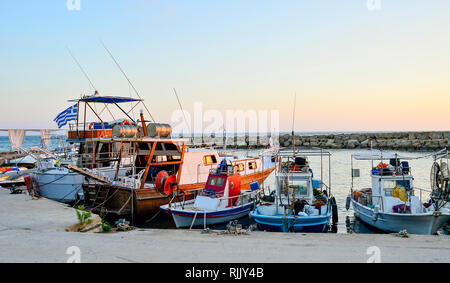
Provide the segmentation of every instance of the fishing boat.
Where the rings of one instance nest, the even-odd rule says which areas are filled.
[[[254,185],[252,190],[242,190],[241,183],[242,177],[238,171],[238,166],[233,164],[231,161],[223,160],[218,168],[211,170],[204,188],[197,191],[194,199],[171,202],[160,207],[162,211],[169,214],[174,223],[177,228],[181,228],[201,226],[205,228],[210,225],[225,223],[247,216],[258,200],[259,186],[257,182]],[[173,199],[177,199],[175,194]]]
[[[36,180],[36,186],[35,191],[42,196],[54,200],[66,203],[78,202],[84,199],[82,185],[86,178],[92,175],[114,179],[118,175],[123,177],[129,170],[128,165],[130,161],[125,157],[120,157],[111,158],[112,148],[121,146],[121,142],[114,143],[107,140],[114,136],[113,131],[117,136],[124,132],[128,136],[136,136],[138,132],[137,124],[119,104],[130,103],[135,107],[143,100],[126,97],[112,96],[100,96],[97,91],[94,95],[68,101],[77,103],[58,115],[55,120],[59,126],[65,125],[71,121],[66,142],[77,147],[79,152],[65,151],[60,155],[40,149],[45,154],[45,158],[35,157],[38,165],[36,171],[33,176]],[[113,105],[125,113],[128,117],[109,122],[105,122],[91,104],[103,105],[104,109],[108,109]],[[94,122],[87,122],[89,110],[99,119]],[[80,105],[84,105],[84,117],[80,117],[79,113]],[[122,165],[117,170],[117,164]]]
[[[270,197],[266,198],[250,213],[250,217],[257,223],[259,230],[281,232],[324,232],[329,225],[332,218],[334,223],[337,223],[337,207],[335,199],[331,194],[331,165],[328,161],[329,171],[329,182],[327,186],[323,180],[323,158],[326,157],[331,161],[331,154],[321,149],[309,149],[311,150],[297,151],[290,153],[282,152],[279,156],[281,165],[276,173],[275,180],[276,191]],[[308,160],[309,157],[319,156],[321,160],[321,171],[320,178],[316,178]]]
[[[102,212],[110,214],[131,216],[140,218],[150,216],[160,211],[160,206],[168,203],[173,192],[167,188],[176,184],[178,192],[175,201],[188,200],[194,198],[196,190],[204,187],[208,178],[210,170],[215,168],[225,159],[234,165],[240,177],[241,186],[242,190],[249,190],[252,183],[257,182],[261,184],[276,168],[276,159],[269,150],[264,152],[270,156],[264,156],[240,158],[220,157],[217,151],[213,149],[192,150],[187,147],[188,139],[178,139],[167,137],[154,136],[150,132],[146,132],[145,137],[136,139],[111,139],[112,142],[121,141],[129,150],[128,155],[133,157],[134,163],[129,173],[122,177],[103,182],[90,182],[83,185],[86,207],[96,212]]]
[[[352,203],[355,216],[368,225],[382,231],[391,232],[399,232],[405,229],[408,233],[415,234],[435,234],[450,218],[450,210],[446,209],[441,205],[433,205],[434,201],[423,202],[422,193],[424,191],[429,194],[430,191],[414,187],[414,178],[412,173],[412,169],[409,164],[409,160],[423,158],[402,156],[396,153],[379,152],[375,153],[352,155],[352,184],[350,194],[347,199],[347,211]],[[354,160],[371,161],[372,163],[370,174],[371,178],[371,187],[356,189],[354,186],[354,179],[360,177],[360,170],[354,168]]]

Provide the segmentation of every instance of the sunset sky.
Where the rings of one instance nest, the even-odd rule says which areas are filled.
[[[230,109],[255,110],[280,110],[280,130],[291,130],[294,93],[297,93],[296,132],[450,130],[450,0],[381,0],[380,10],[368,9],[366,0],[291,0],[213,0],[176,1],[172,0],[81,0],[81,10],[68,11],[65,0],[16,1],[0,1],[0,95],[0,128],[57,128],[53,120],[57,114],[72,104],[66,101],[94,92],[65,48],[70,48],[86,71],[101,94],[127,96],[132,92],[130,86],[101,45],[100,40],[105,42],[143,97],[153,116],[160,122],[170,122],[172,113],[179,108],[172,88],[179,93],[184,109],[192,112],[195,102],[202,102],[204,110],[217,110],[224,113]]]

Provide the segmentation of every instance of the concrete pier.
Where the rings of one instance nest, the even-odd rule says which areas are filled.
[[[197,230],[161,230],[139,229],[130,232],[108,233],[75,233],[65,232],[66,227],[75,224],[77,220],[74,209],[46,199],[32,200],[26,195],[11,195],[8,190],[0,189],[0,262],[48,262],[63,263],[73,256],[73,253],[67,254],[69,247],[79,248],[81,262],[177,262],[181,263],[204,262],[218,263],[223,262],[252,263],[265,262],[366,262],[379,252],[380,262],[450,262],[450,237],[446,235],[434,236],[423,236],[413,235],[408,238],[401,238],[395,235],[353,234],[290,234],[259,232],[253,232],[249,235],[220,235],[216,233],[204,234]]]

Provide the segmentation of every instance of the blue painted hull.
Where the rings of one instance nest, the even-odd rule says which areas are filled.
[[[296,218],[293,216],[284,217],[284,215],[267,216],[259,214],[256,209],[250,213],[250,217],[257,223],[260,230],[274,232],[314,232],[319,233],[325,231],[331,218],[331,212],[325,215],[317,216],[310,216],[302,217],[300,216]]]
[[[201,211],[198,212],[178,209],[169,209],[168,205],[161,206],[160,208],[166,213],[170,214],[177,228],[184,228],[192,226],[197,228],[206,224],[206,226],[219,224],[224,223],[241,218],[248,215],[254,205],[253,203],[247,203],[247,204],[239,206],[216,211],[207,211],[206,213]],[[206,221],[204,220],[206,215]]]

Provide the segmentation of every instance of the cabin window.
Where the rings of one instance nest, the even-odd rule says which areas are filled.
[[[224,180],[224,178],[218,178],[217,181],[216,186],[223,186]]]
[[[392,180],[388,180],[390,181],[385,181],[384,184],[384,189],[387,190],[393,190],[396,185],[396,181]]]
[[[236,165],[238,166],[238,172],[243,172],[245,170],[244,165],[245,164],[240,163]]]
[[[209,183],[210,186],[217,186],[222,187],[224,183],[225,178],[215,177],[211,177]]]
[[[400,186],[406,188],[411,188],[411,184],[410,180],[386,180],[384,183],[384,189],[393,189],[397,186]]]
[[[397,185],[401,186],[405,188],[411,188],[410,180],[399,180],[398,182],[397,180]]]
[[[167,156],[157,156],[156,159],[157,157],[156,161],[159,162],[167,162]]]
[[[295,190],[295,192],[296,197],[308,197],[309,193],[308,194],[309,182],[305,180],[303,181],[298,181],[294,183],[296,184],[289,185],[289,195],[292,196]]]
[[[211,177],[210,180],[209,185],[214,186],[216,186],[217,182],[217,178],[215,177]]]
[[[204,159],[204,164],[207,165],[212,165],[217,163],[216,156],[212,155],[207,155],[209,156],[205,156]]]
[[[249,169],[252,170],[257,169],[257,165],[256,162],[250,162],[248,165]]]

